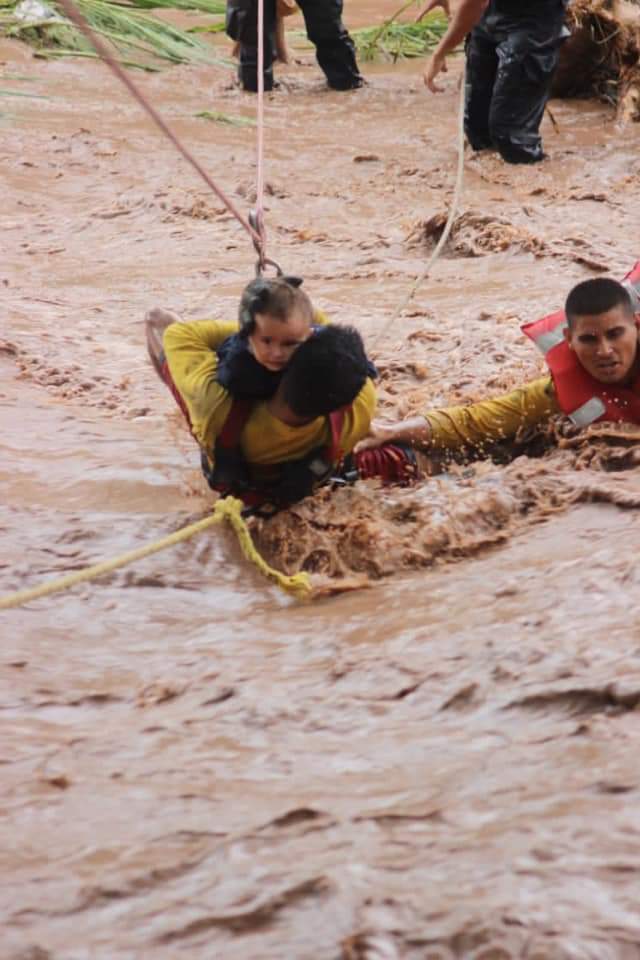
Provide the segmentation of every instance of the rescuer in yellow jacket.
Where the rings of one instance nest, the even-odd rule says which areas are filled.
[[[262,281],[256,302],[256,280],[249,287],[253,292],[240,308],[240,323],[209,321],[181,322],[166,310],[152,310],[146,317],[148,351],[156,369],[176,398],[202,451],[205,474],[212,488],[242,496],[249,502],[265,499],[291,502],[312,491],[315,485],[329,478],[334,468],[368,431],[375,408],[375,389],[369,375],[370,369],[359,333],[354,328],[323,325],[312,334],[313,311],[305,294],[295,284],[279,279]],[[240,373],[245,374],[244,364],[251,361],[256,379],[269,372],[277,376],[271,396],[237,398],[220,382],[218,352],[240,331],[246,331],[251,350],[241,349],[231,356],[232,378],[238,374],[232,363],[241,357]]]
[[[425,411],[423,415],[395,423],[374,422],[370,436],[357,447],[362,457],[383,443],[404,443],[424,452],[439,455],[482,456],[493,445],[501,441],[514,439],[519,430],[543,423],[553,415],[564,413],[580,428],[601,420],[640,423],[640,349],[639,345],[640,269],[639,263],[622,284],[604,276],[579,283],[569,294],[563,311],[526,326],[525,331],[544,353],[551,375],[539,378],[504,395],[470,404]],[[421,465],[428,471],[428,462]]]

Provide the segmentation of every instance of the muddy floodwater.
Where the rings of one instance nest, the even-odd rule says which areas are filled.
[[[287,598],[244,561],[232,534],[219,528],[94,582],[0,615],[0,870],[0,960],[517,960],[630,960],[640,956],[640,712],[639,431],[599,431],[508,462],[474,464],[410,490],[381,490],[371,483],[323,495],[254,530],[267,559],[284,570],[309,569],[316,584],[341,590],[304,605]],[[159,304],[189,317],[234,317],[239,291],[253,273],[254,255],[244,233],[103,66],[91,60],[34,60],[28,47],[0,44],[0,295],[0,593],[5,594],[139,546],[206,514],[212,501],[200,476],[194,446],[145,356],[142,320],[146,309]],[[616,127],[613,109],[592,101],[554,101],[542,125],[549,160],[534,167],[509,167],[494,155],[466,155],[461,213],[444,254],[402,318],[388,323],[433,247],[423,224],[449,210],[455,177],[459,59],[452,62],[440,97],[425,94],[418,63],[362,65],[369,85],[349,94],[328,91],[308,49],[300,49],[266,106],[268,250],[333,318],[359,327],[381,369],[379,412],[392,416],[496,393],[542,372],[541,362],[518,325],[559,307],[572,284],[605,271],[622,278],[638,257],[640,129]],[[255,184],[255,129],[196,118],[202,110],[252,117],[256,101],[233,86],[231,66],[175,68],[134,77],[215,178],[248,211]],[[352,1],[346,19],[357,26],[396,6]]]

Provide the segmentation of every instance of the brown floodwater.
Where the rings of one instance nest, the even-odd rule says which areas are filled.
[[[303,605],[284,597],[245,563],[231,534],[220,528],[87,585],[1,614],[0,960],[340,960],[629,960],[640,956],[639,878],[640,578],[636,557],[640,523],[639,431],[601,429],[574,439],[557,430],[544,455],[455,469],[412,490],[384,490],[370,484],[321,495],[253,531],[269,560],[284,570],[310,569],[319,598]],[[3,190],[0,271],[0,593],[8,593],[139,546],[204,515],[211,505],[192,443],[145,356],[142,319],[147,308],[162,304],[188,317],[234,316],[239,292],[254,270],[247,238],[102,65],[86,60],[34,60],[26,47],[0,44],[0,174]],[[637,258],[639,129],[617,127],[612,109],[592,101],[554,102],[542,126],[549,160],[533,168],[505,166],[495,155],[467,155],[461,211],[448,247],[402,319],[388,323],[432,249],[423,224],[448,210],[455,177],[458,61],[437,98],[424,93],[418,63],[363,65],[370,84],[353,94],[327,91],[309,50],[301,47],[266,106],[269,253],[304,281],[317,306],[362,330],[381,369],[380,412],[391,417],[496,392],[538,374],[543,366],[518,325],[560,306],[571,284],[605,270],[622,277]],[[255,183],[255,131],[195,118],[202,109],[252,117],[256,101],[233,86],[230,66],[177,68],[135,78],[212,174],[246,211]],[[346,14],[352,24],[370,23],[380,5],[353,0]]]

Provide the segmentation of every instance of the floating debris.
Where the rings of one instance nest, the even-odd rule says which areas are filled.
[[[222,112],[216,111],[203,110],[195,114],[194,117],[205,119],[211,121],[240,127],[247,126],[255,126],[257,121],[253,118],[240,115],[233,115]]]
[[[561,47],[559,67],[554,78],[552,93],[555,97],[593,96],[617,106],[619,119],[640,121],[640,10],[637,4],[621,3],[616,0],[572,0],[567,9],[566,20],[571,36]]]

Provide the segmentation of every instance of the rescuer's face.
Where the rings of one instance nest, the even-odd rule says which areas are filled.
[[[624,385],[633,378],[638,351],[638,322],[636,316],[623,305],[618,305],[600,314],[590,315],[575,315],[571,330],[565,328],[565,336],[570,347],[585,370],[603,384]]]

